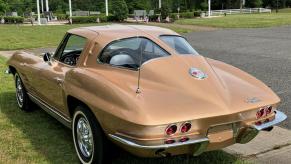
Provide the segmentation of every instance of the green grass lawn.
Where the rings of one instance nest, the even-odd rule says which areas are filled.
[[[291,13],[291,8],[283,8],[285,9],[281,9],[280,8],[279,13]],[[276,12],[276,10],[273,10],[273,12]]]
[[[97,24],[83,24],[81,25],[67,25],[45,26],[29,26],[7,25],[0,25],[0,50],[7,50],[24,49],[28,48],[49,47],[53,47],[58,45],[67,30],[77,27],[86,26],[92,26]],[[97,25],[101,25],[103,24],[99,24]]]
[[[212,18],[206,18],[200,19],[202,18],[190,19],[181,19],[176,21],[175,23],[179,24],[188,25],[211,26],[211,27],[232,28],[249,28],[270,27],[275,26],[290,25],[291,23],[291,14],[289,13],[273,13],[271,14],[249,14],[233,15],[229,15],[220,17]]]
[[[6,68],[5,63],[6,59],[0,57],[0,138],[0,163],[10,164],[27,163],[32,163],[43,164],[50,163],[54,164],[71,163],[69,164],[79,163],[73,145],[71,131],[42,110],[37,107],[31,112],[24,112],[19,110],[15,98],[14,82],[12,76],[4,74],[3,73]],[[131,155],[124,151],[118,149],[112,159],[112,164],[177,164],[175,163],[184,164],[209,163],[215,163],[219,164],[224,163],[243,163],[245,162],[222,151],[207,152],[198,157],[185,156],[181,156],[166,158],[159,158],[155,159],[147,158],[139,158]]]
[[[7,25],[0,25],[0,51],[3,50],[11,50],[24,49],[44,47],[54,47],[58,45],[67,30],[78,27],[88,26],[105,25],[105,24],[81,24],[77,25],[67,25],[45,26],[29,26]],[[171,26],[167,28],[169,28],[179,33],[186,33],[191,31],[191,30],[173,26]]]
[[[229,15],[216,18],[206,19],[197,18],[195,19],[181,19],[172,24],[156,23],[150,23],[150,25],[160,26],[162,27],[169,28],[179,33],[185,33],[193,31],[199,31],[204,30],[196,26],[205,26],[205,30],[210,30],[206,28],[209,27],[236,28],[267,27],[284,25],[288,25],[291,24],[291,18],[290,9],[281,9],[279,14],[274,13],[270,14],[255,14],[233,15]],[[0,25],[0,50],[9,50],[24,49],[44,47],[56,47],[64,35],[67,30],[77,27],[86,26],[103,25],[105,24],[83,24],[81,25],[70,25],[48,26],[29,26],[7,25]]]

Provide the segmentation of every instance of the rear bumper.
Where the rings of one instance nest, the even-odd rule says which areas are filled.
[[[128,139],[126,139],[117,135],[109,134],[109,137],[116,143],[122,147],[128,150],[134,154],[142,156],[160,156],[159,152],[163,151],[168,152],[175,151],[174,155],[175,154],[186,154],[184,153],[192,154],[195,156],[200,154],[208,150],[213,144],[210,139],[206,136],[200,136],[194,139],[189,140],[185,142],[176,142],[172,144],[147,145],[143,145]],[[234,137],[229,142],[222,143],[223,147],[229,146],[229,144],[239,143],[243,144],[248,142],[254,138],[258,133],[260,131],[278,124],[286,119],[288,117],[284,113],[279,111],[274,111],[276,112],[275,119],[267,123],[263,124],[259,126],[253,125],[246,127],[241,127],[237,134],[234,134]]]
[[[191,155],[197,156],[206,151],[210,141],[207,137],[202,137],[197,139],[189,140],[185,142],[176,142],[172,144],[151,145],[143,145],[139,144],[127,139],[125,139],[116,135],[113,135],[109,134],[109,136],[113,141],[114,142],[123,148],[135,155],[143,157],[164,157],[168,155],[189,154],[193,154]]]
[[[182,146],[187,145],[201,143],[205,142],[209,142],[209,139],[206,137],[193,140],[191,140],[184,142],[178,142],[171,144],[154,145],[148,145],[150,146],[142,145],[138,144],[128,140],[122,138],[114,135],[109,134],[109,135],[112,139],[128,146],[129,146],[141,149],[167,149],[169,148]]]
[[[257,126],[258,125],[253,125],[252,127],[257,130],[260,131],[265,129],[271,127],[280,123],[286,119],[287,119],[287,116],[282,112],[276,110],[275,113],[276,111],[275,119],[267,123],[265,123],[261,125]]]

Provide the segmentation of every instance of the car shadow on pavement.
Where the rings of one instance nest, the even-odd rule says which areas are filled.
[[[19,111],[15,98],[15,91],[6,92],[0,93],[0,117],[7,121],[0,123],[0,127],[3,123],[3,129],[0,129],[0,135],[7,135],[6,134],[12,137],[4,139],[5,144],[0,147],[0,151],[6,151],[6,149],[14,149],[17,151],[10,155],[13,160],[13,156],[21,154],[21,159],[27,160],[28,163],[33,163],[41,161],[45,163],[79,163],[74,148],[72,138],[71,131],[60,123],[55,119],[35,105],[33,106],[33,110],[30,112]],[[238,159],[235,157],[222,151],[207,152],[197,157],[194,157],[186,155],[182,155],[173,157],[161,158],[142,158],[134,156],[119,148],[111,144],[110,146],[112,150],[107,156],[108,159],[106,163],[121,164],[160,164],[164,163],[166,164],[177,163],[181,164],[208,163],[235,163]],[[0,163],[5,162],[0,159]],[[9,127],[9,129],[5,129],[5,127]]]

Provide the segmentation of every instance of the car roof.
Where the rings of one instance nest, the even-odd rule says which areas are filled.
[[[87,38],[94,37],[91,35],[95,35],[95,37],[99,35],[105,39],[111,40],[115,40],[118,38],[124,38],[138,36],[150,37],[149,36],[155,37],[159,37],[161,35],[179,35],[171,30],[164,28],[154,26],[142,25],[128,25],[112,24],[114,25],[96,26],[82,27],[69,30],[69,33],[71,33],[87,37]]]

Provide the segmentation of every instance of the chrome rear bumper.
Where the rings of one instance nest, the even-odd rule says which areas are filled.
[[[177,148],[190,145],[195,145],[192,152],[193,156],[197,156],[206,151],[207,148],[209,143],[209,139],[207,137],[203,137],[198,139],[195,139],[183,142],[176,142],[172,144],[151,145],[144,145],[138,144],[129,140],[119,137],[118,136],[109,134],[109,137],[115,141],[116,141],[126,146],[136,149],[148,151],[153,151],[155,152],[155,156],[160,156],[164,157],[168,156],[165,154],[171,154],[166,152],[166,150],[170,148]]]
[[[275,118],[275,119],[267,123],[265,123],[261,125],[257,126],[258,125],[252,125],[252,127],[259,131],[260,131],[267,128],[271,127],[280,123],[286,119],[287,119],[287,116],[282,112],[276,110],[275,113],[276,113]]]
[[[205,142],[209,142],[209,139],[207,137],[194,140],[190,140],[185,142],[178,142],[171,144],[154,145],[147,146],[134,143],[134,142],[124,139],[115,135],[108,134],[110,135],[108,136],[115,140],[119,142],[127,145],[132,147],[144,149],[165,149],[173,147],[177,147],[187,145],[200,143]]]
[[[198,155],[202,153],[207,150],[208,144],[210,144],[210,141],[208,137],[204,136],[199,137],[196,139],[192,139],[188,141],[184,142],[176,142],[172,144],[149,145],[144,145],[138,144],[130,140],[117,136],[118,135],[109,134],[109,137],[113,140],[126,146],[133,148],[141,149],[146,150],[158,150],[162,149],[165,150],[169,148],[176,148],[189,145],[196,145],[197,147],[196,146],[193,156]],[[286,119],[287,117],[284,113],[279,111],[275,111],[276,113],[275,118],[274,120],[259,126],[255,125],[252,125],[248,127],[242,127],[243,130],[236,136],[234,136],[235,142],[244,144],[248,142],[254,138],[258,133],[260,131],[278,124]]]

